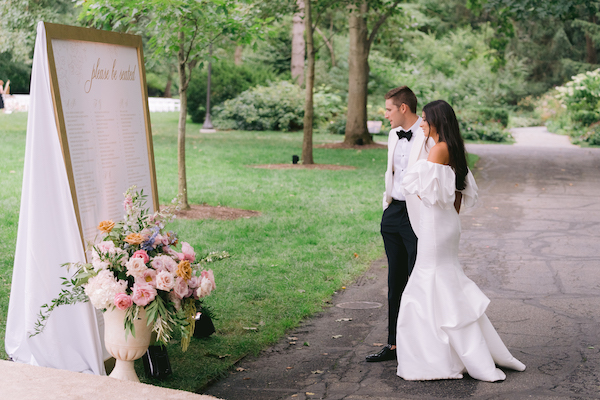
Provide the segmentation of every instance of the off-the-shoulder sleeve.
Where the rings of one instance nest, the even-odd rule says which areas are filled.
[[[478,188],[475,180],[470,170],[469,170],[465,180],[465,189],[461,190],[462,196],[462,201],[465,207],[472,207],[476,204],[478,197]]]
[[[403,179],[403,186],[405,195],[409,194],[418,195],[427,207],[437,204],[443,208],[448,209],[454,206],[455,194],[455,176],[454,172],[450,166],[435,163],[424,160],[419,160],[408,170]]]

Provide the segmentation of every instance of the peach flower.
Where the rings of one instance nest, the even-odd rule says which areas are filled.
[[[177,275],[186,281],[190,280],[192,276],[192,270],[190,262],[187,260],[183,260],[178,264],[176,274]]]
[[[111,232],[115,225],[115,223],[111,220],[107,220],[100,222],[100,223],[97,228],[98,229],[103,232],[107,234]]]
[[[125,310],[129,308],[133,303],[132,297],[124,293],[118,293],[115,295],[114,302],[116,307],[121,310]]]
[[[128,243],[132,245],[138,245],[142,243],[146,240],[144,236],[138,233],[132,233],[128,235],[127,236],[124,240]]]

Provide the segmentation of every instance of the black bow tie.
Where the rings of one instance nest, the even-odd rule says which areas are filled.
[[[411,130],[406,131],[402,130],[396,132],[398,136],[399,139],[405,138],[409,141],[411,140],[412,134],[413,134]]]

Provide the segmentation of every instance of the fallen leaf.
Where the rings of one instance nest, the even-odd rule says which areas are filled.
[[[290,341],[289,343],[290,345],[294,345],[298,342],[294,341]]]
[[[378,347],[385,345],[382,343],[374,343],[371,345]]]
[[[518,187],[518,184],[515,184],[515,187]]]
[[[311,395],[315,395],[315,393],[311,392],[305,392],[307,393],[305,394],[310,396]]]
[[[333,335],[332,337],[333,339],[337,339],[343,337],[343,335]]]
[[[303,289],[299,289],[298,292],[303,293],[305,293],[305,290]]]
[[[325,371],[319,370],[315,370],[317,371],[311,371],[312,374],[321,374]]]
[[[309,342],[304,342],[303,345],[308,347],[309,346],[310,346]]]
[[[491,208],[496,210],[500,208],[497,207],[491,207]]]
[[[594,346],[589,346],[588,349],[594,349]]]
[[[290,370],[294,368],[292,367],[286,367],[286,369]]]
[[[238,372],[242,372],[248,370],[246,369],[241,367],[237,367],[236,370]]]
[[[298,339],[297,337],[288,337],[288,340],[295,341],[299,340]]]
[[[290,397],[298,397],[298,394],[294,394]]]
[[[232,356],[230,355],[232,354],[227,354],[223,355],[218,355],[218,358],[221,359],[228,357]]]
[[[255,331],[259,328],[255,327],[243,327],[244,328],[242,329]]]
[[[343,285],[341,289],[345,290],[347,288],[344,286]]]
[[[248,377],[244,377],[243,380],[249,380],[252,378]]]
[[[322,353],[322,355],[328,355],[328,353]]]
[[[336,322],[341,322],[352,321],[352,318],[339,318],[341,319],[337,319]]]
[[[357,258],[360,256],[356,253],[354,253],[354,257]]]

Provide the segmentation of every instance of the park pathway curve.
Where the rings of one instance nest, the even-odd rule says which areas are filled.
[[[528,366],[525,372],[507,371],[507,380],[499,383],[481,382],[471,379],[419,382],[405,381],[395,375],[396,361],[368,364],[364,356],[379,349],[386,336],[386,308],[340,308],[346,303],[363,301],[385,305],[387,287],[385,258],[374,262],[369,270],[352,285],[334,296],[331,307],[304,323],[275,345],[258,356],[244,359],[230,375],[206,389],[206,393],[224,399],[375,399],[379,400],[404,399],[596,399],[600,398],[600,182],[600,149],[576,147],[541,128],[517,129],[515,145],[468,145],[468,151],[481,156],[474,172],[480,191],[476,207],[461,211],[462,233],[460,259],[468,276],[475,281],[492,301],[486,313],[512,353]],[[377,207],[379,199],[374,193],[373,207]]]

